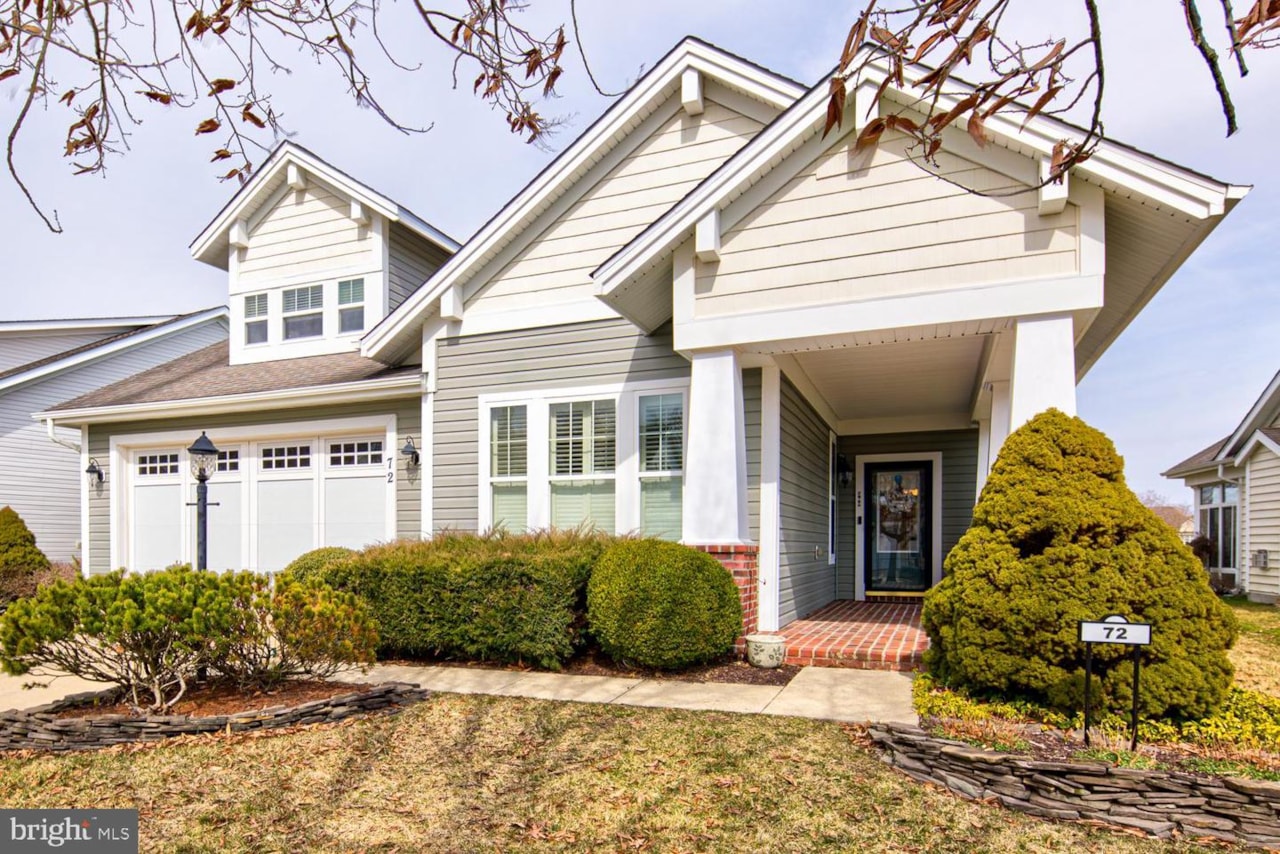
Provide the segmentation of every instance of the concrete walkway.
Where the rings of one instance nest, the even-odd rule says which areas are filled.
[[[841,721],[918,722],[911,705],[911,681],[908,673],[805,666],[785,687],[578,675],[463,667],[376,665],[366,673],[355,672],[336,677],[347,681],[366,682],[402,681],[440,692],[525,697],[560,701],[606,703],[647,707],[771,714]],[[99,689],[99,684],[62,676],[47,688],[24,690],[22,684],[32,679],[0,675],[0,710],[28,708],[48,703],[69,694]]]

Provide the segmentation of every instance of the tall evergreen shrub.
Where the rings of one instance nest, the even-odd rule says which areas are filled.
[[[1142,651],[1141,709],[1148,717],[1201,719],[1219,708],[1231,683],[1232,669],[1226,654],[1238,631],[1233,614],[1211,591],[1204,568],[1173,530],[1140,502],[1124,481],[1122,460],[1107,437],[1078,418],[1049,409],[1009,436],[985,485],[970,528],[945,560],[946,578],[926,596],[922,621],[932,643],[925,666],[944,683],[976,693],[1028,699],[1069,712],[1081,708],[1084,679],[1084,648],[1078,639],[1078,622],[1114,615],[1152,624],[1153,643]],[[1128,646],[1094,645],[1094,673],[1104,704],[1118,711],[1130,705],[1132,672]]]
[[[37,574],[49,572],[50,564],[48,558],[37,546],[35,537],[19,514],[8,505],[0,509],[0,609],[9,601],[35,592]]]

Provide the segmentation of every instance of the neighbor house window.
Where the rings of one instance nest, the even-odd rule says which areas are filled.
[[[1217,483],[1198,487],[1198,497],[1199,533],[1205,535],[1210,541],[1213,549],[1209,564],[1210,569],[1237,569],[1237,509],[1239,501],[1239,486],[1232,483]]]
[[[283,339],[288,340],[321,336],[323,332],[323,285],[317,285],[299,288],[283,290]]]
[[[329,464],[333,467],[343,467],[377,465],[381,465],[383,461],[383,440],[344,440],[329,442]]]
[[[339,325],[339,333],[348,333],[362,331],[364,327],[364,279],[338,281]]]
[[[244,301],[244,311],[245,321],[244,328],[246,345],[266,343],[268,339],[268,297],[266,293],[245,296]]]
[[[615,478],[617,425],[615,400],[608,399],[551,404],[549,409],[550,461],[550,523],[555,528],[569,529],[585,526],[608,532],[615,531]]]
[[[311,469],[311,444],[300,444],[270,447],[262,447],[261,452],[261,467],[265,470]]]
[[[678,393],[638,396],[638,427],[641,534],[674,540],[680,539],[682,529],[684,410],[684,396]]]
[[[515,532],[525,531],[528,524],[528,467],[527,440],[528,434],[527,407],[523,405],[493,407],[489,414],[490,483],[492,499],[492,524],[494,528],[502,528]]]

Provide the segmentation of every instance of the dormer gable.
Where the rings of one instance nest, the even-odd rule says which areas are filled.
[[[455,252],[459,244],[402,206],[338,170],[300,146],[285,142],[271,156],[263,168],[239,191],[191,245],[193,257],[227,271],[231,320],[230,363],[240,364],[354,351],[363,335],[403,301]]]

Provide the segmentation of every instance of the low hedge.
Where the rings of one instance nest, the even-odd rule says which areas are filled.
[[[427,541],[402,541],[372,547],[348,559],[319,568],[317,576],[332,587],[354,593],[366,602],[378,623],[381,637],[379,657],[448,657],[472,660],[530,664],[558,670],[582,642],[585,588],[593,566],[613,537],[577,532],[564,532],[517,535],[497,532],[483,536],[445,533]]]

